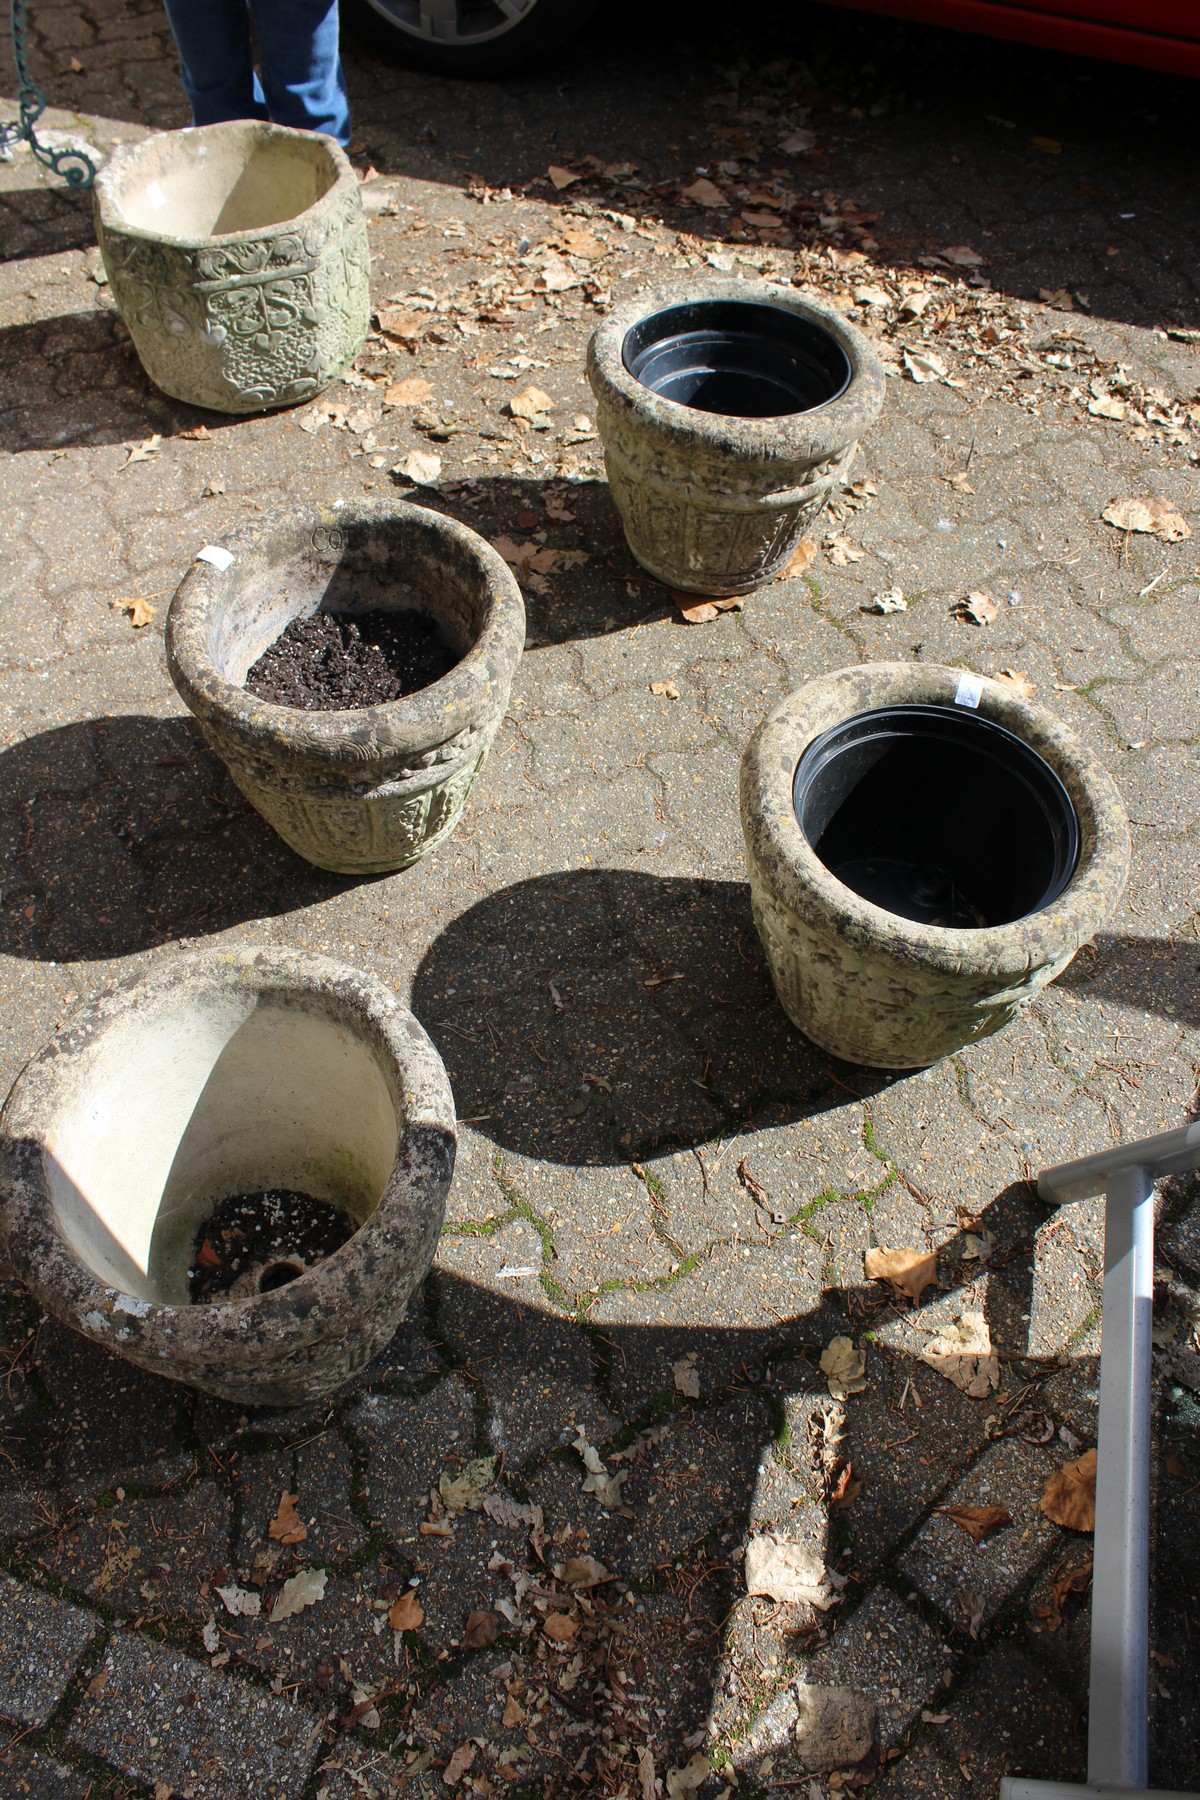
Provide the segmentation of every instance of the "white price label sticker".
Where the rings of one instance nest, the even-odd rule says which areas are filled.
[[[151,182],[148,186],[146,191],[148,199],[156,211],[164,209],[168,205],[167,198],[160,185],[156,182]]]
[[[234,554],[223,547],[210,545],[204,547],[197,555],[196,559],[206,562],[223,572],[229,568],[234,560]]]
[[[964,673],[960,678],[955,696],[955,704],[972,709],[977,709],[983,690],[983,677],[970,673]]]

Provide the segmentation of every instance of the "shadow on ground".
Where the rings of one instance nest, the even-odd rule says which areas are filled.
[[[1102,931],[1091,944],[1085,947],[1060,978],[1063,985],[1082,997],[1094,997],[1158,1015],[1193,1028],[1200,1025],[1200,940],[1148,938]]]
[[[246,919],[278,916],[345,890],[350,882],[311,867],[290,851],[240,795],[189,719],[132,714],[84,721],[35,735],[0,754],[0,789],[6,797],[0,819],[0,860],[5,870],[0,928],[0,952],[39,961],[70,962],[123,956],[183,937],[214,933]]]
[[[775,997],[756,932],[745,883],[653,875],[625,870],[576,870],[530,878],[487,897],[456,918],[428,949],[414,980],[412,1007],[438,1045],[454,1087],[458,1113],[495,1142],[532,1157],[573,1165],[618,1164],[741,1129],[785,1123],[878,1091],[898,1077],[836,1064],[791,1026]]]

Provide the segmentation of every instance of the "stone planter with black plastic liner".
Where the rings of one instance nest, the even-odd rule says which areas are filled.
[[[227,570],[198,558],[174,594],[165,628],[168,665],[174,683],[241,791],[293,849],[317,866],[350,875],[392,871],[414,863],[452,831],[502,719],[524,643],[525,617],[521,592],[504,559],[470,528],[430,510],[396,501],[319,509],[281,508],[230,536],[219,546],[233,555]],[[424,612],[437,622],[462,660],[431,685],[388,704],[336,711],[306,711],[258,699],[243,686],[248,670],[291,621],[323,608],[347,612],[410,608]]]
[[[848,468],[856,445],[878,416],[885,388],[882,368],[865,338],[834,311],[792,289],[759,282],[689,280],[651,289],[618,306],[592,336],[587,365],[611,490],[633,555],[648,572],[676,590],[715,595],[747,594],[780,574]]]
[[[0,1224],[12,1264],[49,1313],[96,1343],[142,1367],[242,1404],[292,1405],[324,1397],[365,1367],[393,1335],[435,1254],[454,1162],[456,1131],[453,1098],[440,1057],[409,1010],[376,978],[305,952],[269,948],[178,957],[145,981],[126,983],[79,1012],[19,1076],[0,1115]],[[227,1196],[278,1189],[299,1190],[350,1213],[359,1227],[341,1247],[283,1285],[219,1304],[189,1304],[188,1267],[196,1232]]]
[[[922,1067],[1003,1027],[1059,972],[1111,914],[1123,890],[1129,863],[1129,825],[1115,784],[1096,758],[1048,711],[1023,701],[1002,684],[939,666],[887,663],[841,670],[813,681],[780,702],[759,726],[742,760],[741,811],[753,910],[777,993],[790,1018],[813,1042],[850,1062],[885,1068]]]
[[[342,149],[328,136],[248,120],[164,133],[116,148],[94,183],[97,236],[113,295],[148,377],[166,394],[194,405],[235,414],[252,413],[313,398],[348,366],[361,348],[369,323],[369,251],[357,177]]]

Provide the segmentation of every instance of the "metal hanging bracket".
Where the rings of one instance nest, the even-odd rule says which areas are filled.
[[[1150,1447],[1152,1390],[1153,1194],[1155,1180],[1200,1169],[1200,1127],[1197,1123],[1045,1170],[1037,1181],[1040,1198],[1056,1205],[1105,1192],[1105,1242],[1089,1705],[1088,1778],[1085,1785],[1008,1776],[1001,1781],[1000,1800],[1077,1800],[1092,1794],[1103,1800],[1200,1800],[1195,1796],[1148,1788]]]
[[[69,187],[81,192],[91,189],[98,171],[96,164],[84,149],[75,147],[56,149],[41,142],[36,135],[35,124],[47,109],[45,98],[29,76],[26,58],[27,32],[26,0],[10,0],[11,36],[18,83],[17,99],[18,117],[10,121],[0,121],[0,155],[7,159],[11,154],[10,146],[19,141],[27,142],[36,160],[64,180]]]

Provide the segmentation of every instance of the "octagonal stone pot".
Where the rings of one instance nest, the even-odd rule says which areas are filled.
[[[883,370],[865,337],[830,308],[786,286],[733,280],[704,282],[691,278],[653,288],[617,307],[592,335],[587,364],[611,491],[634,556],[648,572],[674,589],[712,595],[747,594],[780,574],[845,473],[859,440],[879,414],[884,392]]]
[[[452,1094],[441,1060],[414,1017],[381,981],[304,951],[272,949],[177,957],[147,980],[125,983],[79,1012],[19,1076],[0,1115],[0,1228],[17,1271],[49,1313],[104,1348],[147,1369],[242,1404],[292,1405],[320,1398],[343,1386],[391,1339],[435,1253],[454,1162],[456,1129]],[[301,1191],[350,1212],[359,1228],[341,1247],[282,1286],[219,1304],[188,1303],[188,1264],[196,1232],[224,1197],[279,1188]]]
[[[96,230],[113,295],[148,377],[165,393],[191,404],[229,413],[252,413],[310,399],[343,372],[361,348],[369,322],[369,251],[357,177],[342,149],[329,136],[252,121],[235,121],[159,134],[115,149],[94,182]]]
[[[753,912],[779,999],[792,1020],[815,1044],[850,1062],[885,1068],[923,1067],[995,1031],[1013,1019],[1101,927],[1124,891],[1130,852],[1128,823],[1118,791],[1105,769],[1059,720],[999,683],[935,665],[883,663],[841,670],[813,681],[780,702],[759,726],[744,755],[741,774],[741,815]],[[796,808],[811,763],[801,765],[807,751],[821,761],[850,740],[840,794],[818,805],[810,842]],[[917,759],[902,733],[910,729],[930,734]],[[895,816],[912,807],[909,840],[897,836]],[[905,893],[902,902],[875,903],[890,891]],[[931,862],[941,857],[961,886]],[[895,887],[898,859],[912,857]]]
[[[318,867],[354,875],[406,868],[444,839],[456,824],[502,719],[524,643],[525,615],[520,589],[506,563],[481,537],[456,521],[422,507],[396,502],[277,510],[222,541],[232,560],[226,569],[197,558],[172,599],[165,632],[168,667],[177,688],[241,791],[294,850]],[[308,711],[259,700],[243,687],[248,669],[293,620],[323,608],[343,612],[412,608],[436,619],[462,660],[426,688],[387,704],[339,711]]]

